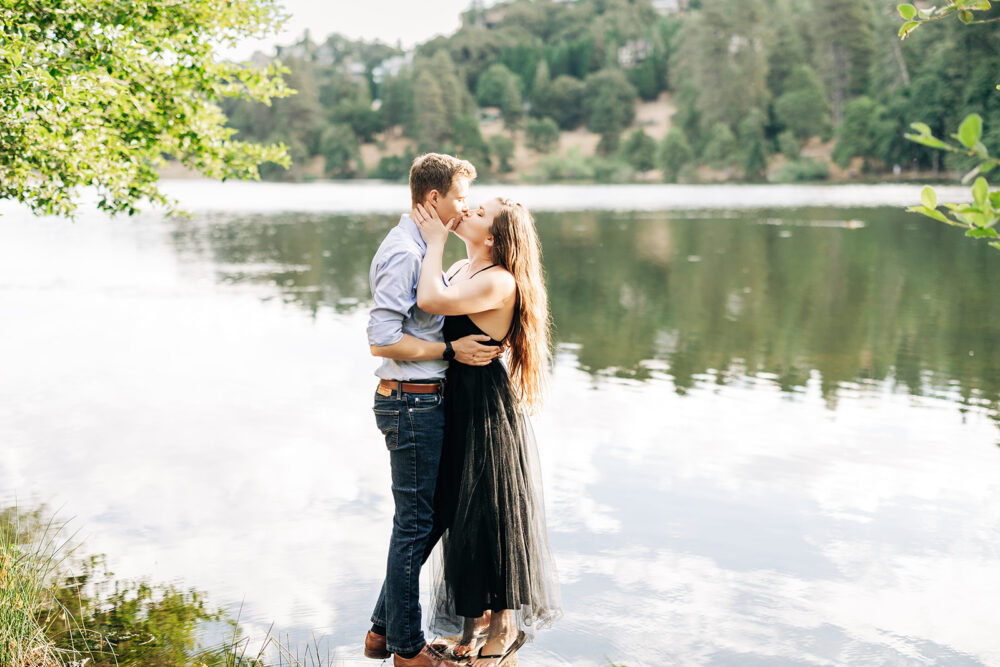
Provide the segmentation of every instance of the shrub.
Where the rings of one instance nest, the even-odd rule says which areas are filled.
[[[702,157],[704,161],[714,168],[722,168],[734,164],[738,159],[736,138],[727,124],[719,122],[715,124],[710,130],[708,142],[704,149]]]
[[[356,135],[350,126],[346,124],[336,124],[328,127],[321,136],[320,143],[320,154],[325,158],[325,172],[327,176],[343,178],[351,178],[357,175],[362,169],[360,151]]]
[[[829,170],[827,164],[810,158],[802,158],[790,161],[780,167],[774,175],[773,180],[780,183],[791,183],[824,180],[829,177]]]
[[[402,155],[382,157],[372,172],[371,177],[378,179],[396,181],[407,181],[409,173],[414,157],[410,151]]]
[[[533,119],[528,121],[525,126],[525,139],[528,146],[537,152],[542,153],[548,152],[558,143],[560,136],[560,131],[558,126],[553,119],[548,117],[540,119]]]
[[[694,159],[693,151],[683,131],[678,128],[674,128],[669,131],[660,144],[658,152],[658,163],[663,173],[663,177],[666,182],[676,182],[682,168]]]
[[[592,163],[584,157],[578,148],[574,147],[567,152],[566,156],[550,155],[540,160],[536,169],[536,180],[545,182],[562,181],[594,180],[594,169]]]
[[[553,80],[547,96],[548,107],[549,113],[562,130],[572,130],[579,126],[584,120],[583,99],[584,84],[580,80],[568,75],[560,75]]]
[[[655,159],[657,146],[656,141],[641,128],[637,128],[630,133],[622,144],[619,151],[619,157],[636,171],[641,172],[652,170],[656,165]]]
[[[779,152],[789,160],[794,160],[799,157],[801,149],[801,145],[799,140],[792,131],[786,130],[778,134],[777,138],[778,148]]]
[[[498,170],[502,173],[508,173],[514,170],[510,162],[514,155],[514,151],[515,145],[513,139],[501,134],[490,137],[489,142],[490,150],[492,154],[498,161]]]

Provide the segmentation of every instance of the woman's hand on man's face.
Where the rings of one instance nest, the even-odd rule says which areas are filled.
[[[432,206],[429,210],[421,204],[417,204],[412,211],[412,217],[418,228],[425,242],[429,244],[436,241],[442,243],[446,241],[448,234],[453,228],[458,219],[454,218],[445,223],[440,218],[436,210]]]

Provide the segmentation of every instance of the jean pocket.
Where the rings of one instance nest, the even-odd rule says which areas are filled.
[[[399,418],[400,411],[396,410],[375,408],[374,411],[377,425],[379,429],[384,435],[387,449],[392,450],[398,446]]]
[[[412,394],[407,396],[414,411],[430,410],[439,407],[442,403],[443,398],[441,392],[437,392],[430,394]]]

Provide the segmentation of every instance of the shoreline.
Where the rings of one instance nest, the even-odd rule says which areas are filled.
[[[922,184],[815,184],[811,185],[757,184],[716,184],[694,185],[658,184],[562,184],[536,185],[484,183],[474,184],[473,197],[479,199],[503,195],[518,200],[534,211],[667,211],[748,210],[824,207],[847,208],[903,207],[919,204]],[[164,180],[161,187],[164,193],[177,199],[181,207],[193,212],[249,212],[399,213],[409,199],[408,185],[373,180],[319,181],[304,183],[283,183],[232,181],[222,183],[206,180]],[[941,201],[968,201],[970,196],[969,188],[961,186],[945,186],[936,188]],[[231,196],[219,197],[222,188]]]

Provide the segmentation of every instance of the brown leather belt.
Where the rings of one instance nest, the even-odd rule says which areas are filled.
[[[400,393],[435,393],[440,392],[443,386],[442,382],[422,383],[415,383],[392,380],[381,379],[379,383],[378,392],[381,395],[386,396],[390,395],[393,391]]]

